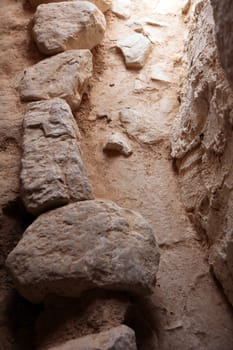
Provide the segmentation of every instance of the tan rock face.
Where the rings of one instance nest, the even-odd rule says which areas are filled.
[[[64,100],[56,98],[51,100],[30,103],[24,118],[23,156],[22,161],[21,179],[22,187],[22,197],[28,211],[34,214],[38,214],[45,211],[68,203],[74,201],[93,199],[93,193],[89,183],[84,165],[82,161],[79,146],[77,140],[78,130],[70,108]]]
[[[6,263],[14,280],[16,287],[23,296],[33,302],[41,302],[50,294],[71,297],[77,297],[85,290],[97,288],[128,291],[133,293],[145,295],[152,293],[155,285],[159,261],[159,251],[151,227],[140,215],[130,210],[120,208],[112,202],[101,200],[78,202],[55,210],[42,215],[27,229],[18,245],[9,255]]]
[[[24,72],[18,86],[18,90],[21,98],[24,101],[34,101],[52,99],[50,98],[59,97],[65,99],[72,109],[77,109],[80,105],[83,93],[87,91],[89,81],[92,75],[93,66],[92,63],[92,53],[88,50],[73,50],[56,55],[53,57],[45,59],[38,63],[24,70]]]
[[[85,337],[80,338],[71,340],[59,346],[54,347],[50,347],[49,350],[56,350],[54,349],[61,350],[87,350],[85,349],[92,350],[113,350],[111,349],[118,350],[137,350],[135,335],[133,330],[126,326],[123,325],[118,327],[96,334],[89,335]]]
[[[51,3],[38,6],[34,18],[33,36],[40,51],[45,54],[52,55],[68,50],[75,49],[91,49],[100,43],[103,39],[106,27],[106,23],[105,18],[101,11],[93,4],[87,1],[68,1],[70,2]]]
[[[233,160],[232,151],[233,145],[232,128],[233,92],[227,80],[219,59],[215,38],[215,26],[212,8],[209,1],[202,1],[198,3],[187,47],[187,53],[189,74],[183,89],[180,112],[174,126],[172,142],[172,155],[180,176],[180,182],[184,203],[192,221],[203,238],[207,239],[212,248],[210,260],[217,277],[222,284],[228,298],[232,303],[232,265],[226,251],[232,242],[229,235],[232,230],[233,222],[232,212],[233,200],[233,175],[232,168]]]
[[[112,4],[112,0],[87,0],[90,2],[96,5],[102,12],[106,12],[107,10],[111,9]],[[58,2],[73,1],[77,1],[77,0],[29,0],[32,6],[37,6],[41,4],[53,3]],[[83,0],[79,0],[78,1],[82,1]]]
[[[124,56],[126,66],[129,68],[140,69],[144,66],[146,59],[148,56],[151,50],[151,43],[149,39],[143,35],[139,33],[136,33],[122,40],[118,41],[117,46],[122,52]]]

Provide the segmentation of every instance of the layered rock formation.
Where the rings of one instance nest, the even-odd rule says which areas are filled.
[[[233,269],[231,253],[232,249],[232,231],[233,219],[232,215],[233,197],[233,172],[232,168],[233,158],[232,154],[233,140],[232,135],[233,121],[232,117],[233,101],[233,93],[220,62],[215,37],[215,25],[212,8],[208,0],[199,2],[196,6],[195,15],[186,49],[187,59],[188,78],[184,85],[181,100],[180,112],[175,123],[172,144],[172,155],[174,159],[174,165],[180,176],[180,182],[184,203],[190,217],[202,237],[207,240],[210,247],[210,262],[217,277],[222,284],[225,292],[229,299],[233,304]],[[227,50],[232,50],[228,46],[220,55],[229,60],[225,55]]]

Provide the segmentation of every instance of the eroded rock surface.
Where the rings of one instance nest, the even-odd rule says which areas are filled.
[[[149,39],[142,34],[138,33],[135,33],[126,38],[119,41],[118,40],[117,46],[122,52],[124,56],[126,66],[129,68],[141,69],[144,65],[147,58],[151,50],[151,43]]]
[[[102,13],[95,5],[88,1],[78,1],[43,4],[37,7],[34,19],[33,35],[36,43],[40,51],[45,54],[52,55],[68,50],[75,49],[91,49],[100,43],[103,39],[106,27],[106,23],[104,15]]]
[[[70,108],[64,100],[57,98],[46,101],[42,101],[30,103],[24,118],[23,154],[22,161],[21,179],[22,189],[22,197],[25,205],[28,211],[34,214],[38,214],[45,211],[68,203],[74,201],[93,199],[93,194],[91,186],[88,180],[85,168],[81,158],[80,149],[77,140],[79,133],[73,116]]]
[[[112,4],[112,0],[87,0],[90,2],[96,5],[102,12],[106,12],[107,10],[111,9]],[[41,4],[55,3],[58,2],[74,1],[78,1],[76,0],[29,0],[32,6],[37,6]],[[77,0],[80,1],[84,1],[82,0]]]
[[[76,297],[86,290],[94,288],[99,288],[128,291],[133,293],[145,295],[152,293],[155,285],[159,261],[159,254],[158,249],[151,226],[144,220],[142,216],[133,211],[121,208],[109,201],[98,200],[92,201],[77,202],[55,210],[42,215],[27,229],[18,245],[8,256],[7,265],[14,279],[16,287],[23,296],[33,302],[42,302],[48,294],[56,294],[61,296]]]
[[[92,350],[97,350],[95,349],[104,350],[135,350],[137,349],[135,335],[133,330],[126,326],[123,325],[118,327],[96,334],[89,335],[85,337],[80,338],[71,340],[59,346],[54,347],[50,347],[49,350]]]
[[[92,63],[92,53],[88,50],[71,50],[46,59],[30,67],[25,69],[18,86],[18,90],[21,98],[24,101],[31,101],[46,100],[55,97],[60,97],[66,100],[66,102],[70,105],[72,109],[77,109],[81,102],[83,93],[87,91],[89,81],[92,75],[93,66]]]
[[[207,240],[211,248],[212,257],[210,259],[217,277],[223,285],[228,298],[232,303],[232,294],[228,292],[232,289],[232,265],[226,252],[231,242],[228,238],[233,226],[232,214],[233,198],[233,175],[232,166],[233,162],[232,151],[233,146],[232,129],[233,92],[227,80],[219,59],[215,36],[215,26],[212,8],[209,1],[200,1],[196,7],[195,16],[187,46],[188,70],[189,74],[182,95],[180,112],[174,127],[172,143],[172,154],[176,168],[180,175],[180,183],[185,206],[192,221],[195,225],[202,238]]]

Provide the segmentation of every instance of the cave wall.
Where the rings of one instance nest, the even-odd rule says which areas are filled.
[[[217,278],[221,283],[229,300],[233,305],[233,217],[232,213],[233,201],[233,139],[232,135],[233,123],[233,91],[229,83],[231,76],[231,70],[228,70],[228,79],[222,64],[225,61],[225,67],[229,68],[229,59],[224,60],[225,54],[230,51],[226,48],[219,54],[216,39],[222,43],[221,37],[227,37],[221,32],[221,28],[227,31],[228,25],[221,22],[221,12],[217,14],[218,22],[216,26],[212,6],[209,1],[205,0],[196,4],[190,31],[185,50],[188,78],[183,82],[180,111],[174,124],[173,135],[171,142],[174,167],[178,171],[183,199],[186,209],[200,236],[200,240],[204,240],[209,245],[209,261]],[[225,44],[229,42],[225,40]]]

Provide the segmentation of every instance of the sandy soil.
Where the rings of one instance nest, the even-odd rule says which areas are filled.
[[[160,15],[155,11],[159,1],[134,0],[132,14],[130,20],[122,20],[111,14],[107,14],[108,28],[104,42],[94,53],[95,59],[95,75],[89,97],[85,99],[80,111],[75,115],[82,134],[82,143],[83,155],[96,196],[113,200],[119,205],[137,210],[147,218],[152,224],[161,249],[161,262],[157,285],[152,300],[154,323],[150,325],[158,331],[159,350],[232,350],[233,338],[233,312],[211,274],[206,259],[206,250],[190,223],[182,205],[176,176],[172,168],[169,139],[172,124],[179,107],[179,85],[182,78],[182,56],[186,27],[180,13],[180,1],[162,1],[160,5]],[[0,288],[0,336],[1,340],[0,349],[26,349],[25,339],[30,337],[30,330],[37,311],[11,292],[11,284],[4,269],[4,260],[7,254],[14,246],[31,219],[23,209],[19,199],[19,177],[21,146],[21,126],[24,107],[19,101],[15,87],[18,74],[26,67],[41,59],[30,38],[31,20],[33,13],[28,5],[16,0],[1,0],[0,19],[1,38],[0,69],[1,110],[0,129],[1,212],[0,247],[1,251]],[[141,21],[146,16],[163,22],[163,26],[146,25],[145,30],[153,43],[153,50],[143,69],[139,71],[126,70],[121,53],[115,47],[116,41],[133,32],[132,21]],[[133,148],[134,154],[130,157],[114,156],[110,157],[102,152],[102,147],[107,135],[116,130],[126,134]],[[125,108],[137,110],[143,117],[137,126],[138,130],[137,136],[129,135],[120,123],[118,113]],[[150,79],[151,67],[159,63],[165,65],[171,79],[170,83],[154,81]]]

